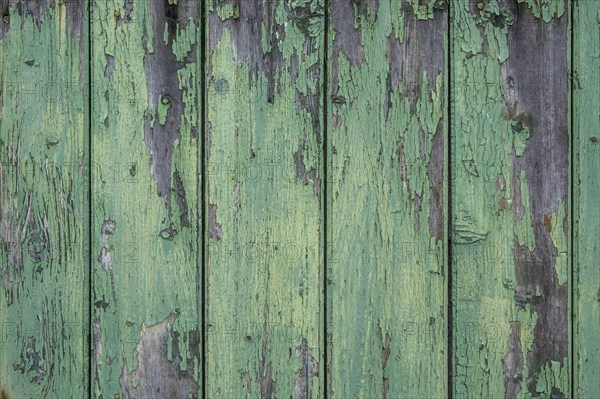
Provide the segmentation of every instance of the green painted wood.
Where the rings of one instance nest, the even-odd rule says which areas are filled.
[[[454,398],[595,398],[600,390],[600,277],[597,265],[600,222],[598,197],[600,81],[600,7],[595,0],[574,1],[572,27],[567,0],[451,0],[449,9],[445,1],[239,0],[96,0],[88,19],[85,0],[21,2],[10,0],[0,7],[0,399],[26,397],[116,397],[193,397],[222,398],[382,398],[445,397],[449,386]],[[569,115],[569,46],[573,45],[572,111]],[[570,155],[569,118],[573,117],[573,147]],[[449,308],[452,316],[451,342],[447,341]],[[447,290],[449,257],[452,292]],[[89,23],[92,51],[87,49]]]
[[[597,240],[600,235],[600,208],[598,201],[600,194],[600,181],[597,174],[600,169],[600,3],[593,0],[580,0],[574,3],[573,32],[573,92],[574,160],[574,212],[573,247],[574,257],[573,328],[573,370],[574,376],[573,389],[575,398],[587,399],[596,398],[600,393],[600,289],[600,270],[597,263],[600,258],[600,245]]]
[[[323,102],[324,6],[321,0],[275,1],[207,1],[206,128],[205,155],[207,224],[205,229],[206,263],[206,393],[208,398],[322,398],[324,361],[322,320],[323,260],[323,151]]]
[[[570,235],[568,97],[568,8],[563,1],[475,1],[453,0],[452,5],[451,36],[452,106],[451,121],[452,265],[453,343],[453,393],[455,398],[490,398],[569,397],[569,361],[568,306],[570,273],[568,244]]]
[[[196,1],[134,1],[94,1],[92,12],[92,169],[93,212],[92,225],[92,361],[93,397],[114,398],[201,397],[202,373],[201,333],[202,313],[200,304],[202,287],[198,199],[200,94],[200,10]]]
[[[328,389],[330,398],[438,398],[447,396],[447,276],[446,262],[447,218],[446,177],[447,97],[446,58],[447,6],[442,2],[410,2],[391,0],[350,2],[337,0],[330,3],[329,46],[331,50],[329,78],[327,238],[329,247],[327,265]]]
[[[84,397],[88,384],[88,270],[86,254],[88,233],[87,146],[88,101],[87,96],[88,83],[87,25],[83,17],[88,4],[85,0],[64,3],[3,1],[1,5],[0,40],[0,398],[45,398]]]

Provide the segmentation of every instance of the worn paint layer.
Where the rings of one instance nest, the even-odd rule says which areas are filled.
[[[451,33],[452,65],[452,155],[451,170],[452,192],[453,344],[453,392],[456,397],[499,397],[514,398],[544,396],[556,398],[569,396],[568,272],[569,262],[567,245],[570,226],[568,185],[569,156],[567,59],[568,54],[567,13],[559,10],[551,18],[538,12],[534,3],[509,0],[481,2],[455,0],[453,6]]]
[[[194,378],[194,366],[193,359],[187,359],[185,370],[180,370],[180,364],[183,360],[179,352],[179,334],[174,329],[174,325],[177,319],[177,313],[172,313],[164,320],[148,328],[142,323],[140,340],[136,348],[137,364],[134,370],[130,372],[125,358],[120,379],[121,386],[124,399],[161,397],[176,398],[198,398],[199,385]],[[197,346],[197,336],[195,340],[192,344]]]
[[[528,0],[297,0],[206,0],[206,20],[200,21],[202,3],[192,0],[134,0],[90,1],[93,13],[87,18],[87,0],[5,0],[0,7],[0,397],[85,397],[91,384],[93,397],[175,397],[260,398],[445,397],[449,382],[454,398],[596,397],[600,389],[600,276],[598,272],[599,187],[600,11],[596,0]],[[569,75],[573,91],[573,147],[569,158]],[[574,10],[573,71],[568,71],[570,9]],[[452,304],[446,291],[448,241],[452,252]],[[453,312],[452,348],[447,345],[447,308]],[[86,35],[88,23],[92,33],[90,54]],[[452,198],[446,198],[449,169]],[[446,37],[450,6],[451,38]],[[447,229],[449,209],[452,216],[450,238]],[[93,219],[87,220],[90,197]],[[92,273],[93,292],[86,292]],[[446,115],[450,94],[452,115]],[[206,256],[206,280],[201,268]]]
[[[48,1],[30,2],[3,1],[1,5],[0,36],[0,391],[4,397],[84,397],[88,386],[87,332],[89,327],[87,312],[89,302],[87,256],[88,212],[87,168],[88,162],[88,119],[87,76],[88,64],[86,24],[81,16],[87,9],[87,2],[75,0],[60,4]]]
[[[574,29],[572,82],[573,92],[573,158],[574,188],[573,197],[574,209],[573,248],[574,254],[573,309],[573,371],[574,375],[573,398],[592,399],[600,393],[600,342],[598,338],[600,327],[600,270],[597,263],[600,258],[600,205],[598,201],[600,194],[600,181],[598,174],[600,167],[600,3],[592,0],[579,0],[574,5],[573,31]]]
[[[446,296],[446,226],[447,222],[446,171],[447,102],[446,81],[447,5],[441,2],[410,2],[390,0],[340,1],[330,2],[329,46],[332,50],[329,74],[328,118],[327,240],[332,250],[327,252],[328,395],[332,398],[416,397],[429,398],[445,397],[447,384]]]
[[[320,0],[289,1],[285,0],[240,1],[209,1],[207,14],[206,153],[206,277],[207,328],[206,332],[206,395],[211,398],[317,398],[323,395],[322,373],[319,369],[324,363],[322,324],[323,238],[322,186],[323,176],[323,61],[324,2]]]
[[[201,397],[202,359],[200,333],[202,329],[201,292],[201,264],[198,204],[199,145],[200,93],[200,14],[198,2],[189,0],[169,1],[94,1],[91,15],[92,49],[92,181],[92,254],[99,259],[92,263],[93,343],[93,397]]]

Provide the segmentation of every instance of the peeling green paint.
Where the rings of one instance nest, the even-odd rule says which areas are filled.
[[[162,125],[165,125],[167,118],[168,113],[171,106],[171,102],[169,98],[167,97],[161,97],[159,101],[158,110],[159,123]]]
[[[417,0],[409,0],[409,4],[418,20],[426,20],[434,18],[434,13],[436,9],[443,9],[447,8],[447,4],[446,0],[435,0],[424,2]]]
[[[531,10],[532,14],[537,18],[541,19],[546,23],[550,22],[553,18],[559,18],[564,15],[565,11],[565,1],[549,0],[518,0],[519,3],[523,3],[527,5]],[[591,1],[589,0],[582,0],[585,1]]]
[[[445,6],[437,9],[423,21],[422,10],[406,10],[393,1],[359,1],[350,6],[342,1],[331,2],[330,46],[333,50],[329,77],[330,97],[328,155],[328,242],[335,246],[335,257],[328,258],[328,326],[332,329],[328,357],[329,398],[411,397],[436,398],[445,396],[447,387],[446,303],[446,234],[445,187],[446,87],[445,25],[447,17]],[[413,35],[429,45],[426,56],[419,44],[408,40]],[[410,59],[416,63],[402,67]]]
[[[598,337],[600,322],[600,271],[598,267],[600,256],[600,245],[597,240],[600,235],[600,213],[598,203],[600,192],[600,180],[598,174],[600,170],[600,3],[592,0],[581,0],[574,3],[573,30],[573,65],[572,78],[573,102],[573,177],[574,181],[573,208],[574,223],[572,249],[574,253],[573,262],[574,275],[573,306],[573,366],[574,374],[573,385],[574,398],[591,399],[598,396],[600,384],[600,341]]]
[[[452,238],[453,300],[453,394],[458,398],[501,397],[569,397],[568,330],[568,284],[569,269],[566,245],[568,234],[565,205],[568,199],[568,139],[566,74],[568,37],[562,1],[518,3],[492,0],[478,3],[458,0],[452,2],[453,22],[451,31],[452,61],[452,159],[451,166],[453,230],[459,237],[479,237],[478,241]],[[551,110],[540,104],[542,96],[551,96],[556,107]],[[538,6],[543,8],[543,21],[537,19]],[[493,315],[493,320],[486,321],[486,315]]]
[[[322,159],[323,121],[322,97],[324,44],[322,34],[324,22],[323,1],[273,1],[239,2],[239,19],[224,18],[221,2],[210,2],[207,18],[207,75],[206,212],[209,216],[206,249],[207,336],[207,398],[322,398],[324,368],[322,308],[323,277],[323,163]]]
[[[569,387],[568,383],[569,379],[567,374],[568,368],[564,366],[568,365],[568,359],[565,358],[560,361],[551,361],[545,365],[537,380],[536,391],[539,392],[556,392],[557,390],[560,392],[569,392]]]
[[[44,3],[2,3],[3,19],[0,23],[0,395],[4,398],[85,396],[88,385],[88,306],[89,302],[87,256],[89,221],[87,179],[88,168],[87,95],[87,34],[85,25],[70,18],[87,7],[86,1],[72,1],[66,4],[48,6]]]
[[[208,398],[321,398],[386,397],[445,397],[449,382],[455,398],[594,398],[600,385],[600,318],[598,178],[599,162],[600,12],[597,1],[573,0],[573,116],[568,113],[569,2],[560,0],[404,0],[322,0],[206,1],[207,19],[201,22],[201,5],[194,0],[92,1],[91,52],[87,52],[86,0],[75,1],[3,2],[0,27],[0,397],[86,397],[91,382],[93,397],[201,396],[204,388]],[[569,176],[569,117],[573,118],[573,176]],[[447,242],[451,244],[453,289],[449,303]],[[201,87],[201,47],[206,46],[206,88]],[[448,308],[453,312],[452,348],[447,341]],[[88,190],[91,186],[93,220],[88,220]],[[447,126],[447,104],[452,99],[452,127]],[[446,37],[449,6],[452,10],[451,38]],[[206,124],[202,126],[202,96],[206,102]],[[446,92],[450,70],[453,96]],[[202,310],[202,284],[206,292],[206,308]],[[447,232],[448,207],[454,218]],[[201,43],[201,29],[206,29],[207,43]],[[450,43],[452,66],[446,68]],[[452,374],[446,369],[450,349]],[[203,145],[206,165],[199,164]],[[450,180],[452,199],[445,198]],[[444,159],[450,143],[452,159]],[[91,294],[91,326],[87,313]]]
[[[216,8],[216,12],[217,14],[223,21],[229,18],[232,18],[236,19],[240,17],[240,10],[239,6],[232,4],[224,4],[223,6],[219,7]]]
[[[202,320],[200,293],[202,284],[198,200],[200,99],[200,13],[196,1],[160,2],[150,0],[133,2],[129,23],[121,23],[113,16],[114,4],[104,1],[95,1],[92,13],[92,121],[92,213],[92,254],[94,260],[104,244],[101,239],[102,223],[111,218],[117,226],[110,238],[111,269],[107,274],[98,262],[92,261],[93,289],[92,293],[94,329],[92,383],[94,397],[148,397],[149,393],[175,397],[201,397],[202,365],[201,342]],[[164,392],[160,394],[153,391],[162,379]],[[112,60],[111,74],[106,75],[107,58]],[[155,351],[157,356],[149,357],[148,351]]]
[[[519,121],[513,120],[511,123],[512,129],[515,134],[513,144],[514,142],[515,155],[519,157],[523,156],[523,154],[526,148],[526,140],[530,137],[530,133],[528,128],[523,126],[523,124]]]

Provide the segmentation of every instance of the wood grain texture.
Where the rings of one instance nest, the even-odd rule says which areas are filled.
[[[314,398],[323,396],[323,338],[322,334],[323,244],[322,152],[323,128],[322,86],[324,81],[323,64],[324,5],[322,0],[274,1],[209,1],[207,16],[207,80],[205,97],[207,112],[205,152],[207,226],[206,231],[206,358],[207,398]]]
[[[199,305],[201,284],[198,200],[200,91],[200,11],[197,1],[142,1],[94,1],[92,12],[92,188],[93,192],[92,245],[93,306],[92,325],[93,397],[147,398],[152,397],[201,397],[202,364],[201,343],[202,310]]]
[[[444,398],[451,392],[453,398],[597,398],[600,393],[600,244],[600,183],[600,1],[587,0],[0,0],[0,398],[332,398]]]
[[[598,200],[600,193],[600,180],[598,176],[600,169],[600,3],[592,0],[580,0],[574,3],[573,32],[573,113],[574,137],[573,156],[574,188],[573,197],[575,206],[573,240],[574,261],[573,324],[573,347],[574,397],[584,399],[597,398],[600,394],[600,269],[598,264],[600,257],[600,206]]]
[[[88,271],[86,254],[88,233],[87,146],[88,101],[87,96],[87,28],[82,17],[88,2],[81,0],[58,5],[53,1],[29,2],[3,1],[0,25],[0,321],[0,396],[11,398],[51,398],[71,396],[84,397],[88,385]]]
[[[453,352],[453,390],[455,398],[506,397],[545,397],[560,398],[569,396],[569,377],[568,291],[570,276],[568,246],[571,224],[569,218],[569,155],[567,67],[568,63],[568,8],[563,1],[474,1],[454,0],[451,30],[452,140],[451,180],[452,186]]]
[[[329,398],[436,398],[445,396],[447,387],[447,358],[446,227],[447,223],[446,178],[447,97],[446,61],[447,3],[435,1],[426,3],[390,0],[357,2],[337,0],[330,3],[329,46],[331,50],[329,77],[328,159],[327,240],[333,251],[328,252],[327,321],[329,338],[327,371]]]

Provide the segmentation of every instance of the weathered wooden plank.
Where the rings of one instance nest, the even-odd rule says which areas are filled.
[[[328,159],[327,240],[332,251],[328,252],[327,321],[329,339],[327,371],[329,398],[436,398],[445,396],[447,387],[447,323],[446,258],[447,221],[446,180],[447,94],[446,89],[447,3],[435,1],[425,2],[388,0],[374,1],[355,1],[335,0],[330,3],[331,24],[329,30],[331,54],[329,77]]]
[[[598,200],[600,193],[600,182],[598,175],[600,168],[600,2],[593,0],[579,0],[574,3],[573,30],[573,121],[574,131],[573,182],[574,218],[573,245],[574,258],[573,323],[573,367],[574,379],[573,394],[575,398],[590,399],[598,397],[600,390],[600,270],[598,263],[600,256],[600,207]]]
[[[323,395],[322,282],[323,209],[322,180],[323,101],[324,7],[322,0],[274,1],[208,1],[207,24],[206,104],[207,112],[205,151],[207,224],[206,229],[206,395],[211,398],[315,398]]]
[[[107,398],[200,397],[202,388],[201,320],[203,312],[199,306],[201,289],[199,213],[198,202],[200,87],[200,11],[197,1],[118,0],[94,2],[92,12],[92,166],[93,213],[92,224],[92,282],[93,396]]]
[[[451,137],[453,312],[453,391],[455,398],[507,397],[545,397],[560,398],[569,396],[568,290],[570,277],[568,250],[570,227],[568,196],[569,148],[568,119],[568,9],[563,1],[476,1],[454,0],[451,27],[452,115]]]
[[[59,3],[52,1],[10,1],[1,2],[0,42],[0,282],[0,398],[29,398],[82,397],[87,393],[88,377],[88,287],[89,271],[87,258],[88,236],[87,144],[88,138],[88,88],[87,25],[83,17],[87,9],[87,0],[75,0]]]

